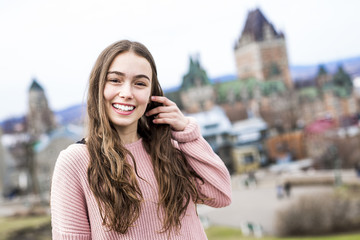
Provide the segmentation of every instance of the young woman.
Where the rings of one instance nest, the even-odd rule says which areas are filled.
[[[200,203],[215,207],[224,207],[231,203],[231,193],[230,176],[224,164],[202,137],[198,126],[193,119],[184,116],[175,103],[164,97],[157,78],[157,70],[152,56],[145,46],[139,43],[124,40],[110,45],[100,54],[90,75],[87,105],[88,115],[88,132],[86,138],[62,151],[57,160],[53,176],[51,194],[52,234],[54,239],[97,239],[101,240],[110,239],[152,240],[165,239],[207,239],[196,211],[196,204]]]

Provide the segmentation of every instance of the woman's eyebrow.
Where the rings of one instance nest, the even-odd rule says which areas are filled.
[[[121,76],[126,76],[126,74],[118,71],[110,71],[106,74],[115,74]],[[149,80],[150,82],[150,78],[146,75],[142,74],[138,74],[137,76],[136,74],[134,78],[139,79],[141,78],[145,78]]]
[[[150,82],[150,78],[147,76],[143,74],[138,74],[140,75],[136,75],[134,78],[138,79],[143,78],[145,78],[149,80]]]
[[[107,72],[107,75],[112,74],[120,75],[121,76],[125,76],[125,74],[121,72],[117,71],[111,71]]]

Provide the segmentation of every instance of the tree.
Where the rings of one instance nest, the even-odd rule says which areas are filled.
[[[350,75],[346,72],[345,71],[341,65],[338,68],[337,72],[334,74],[332,82],[335,88],[334,89],[336,95],[340,97],[345,97],[350,96],[353,90],[353,84]]]
[[[317,75],[318,77],[323,75],[327,75],[328,73],[325,66],[322,64],[320,66],[319,64],[318,71]]]

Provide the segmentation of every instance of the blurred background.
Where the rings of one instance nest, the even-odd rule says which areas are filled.
[[[282,237],[322,235],[329,239],[337,239],[338,233],[345,234],[346,239],[360,239],[360,76],[360,33],[359,2],[355,0],[271,0],[175,1],[165,0],[146,0],[125,1],[105,0],[51,1],[0,0],[0,102],[0,175],[0,239],[51,239],[49,204],[49,193],[53,168],[60,151],[83,137],[86,117],[86,93],[88,77],[98,55],[108,45],[123,38],[141,42],[149,48],[157,64],[159,79],[167,97],[176,102],[184,114],[197,119],[204,137],[224,162],[232,176],[233,203],[222,210],[199,205],[198,212],[210,239],[248,239],[255,238],[276,239]]]

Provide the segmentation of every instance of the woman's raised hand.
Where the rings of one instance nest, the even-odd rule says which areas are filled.
[[[155,115],[155,117],[153,121],[155,124],[169,124],[173,130],[178,131],[183,131],[187,125],[189,121],[189,119],[185,117],[176,104],[167,98],[162,96],[153,96],[152,95],[151,100],[152,101],[164,104],[151,110],[146,113],[146,116],[150,116]]]

